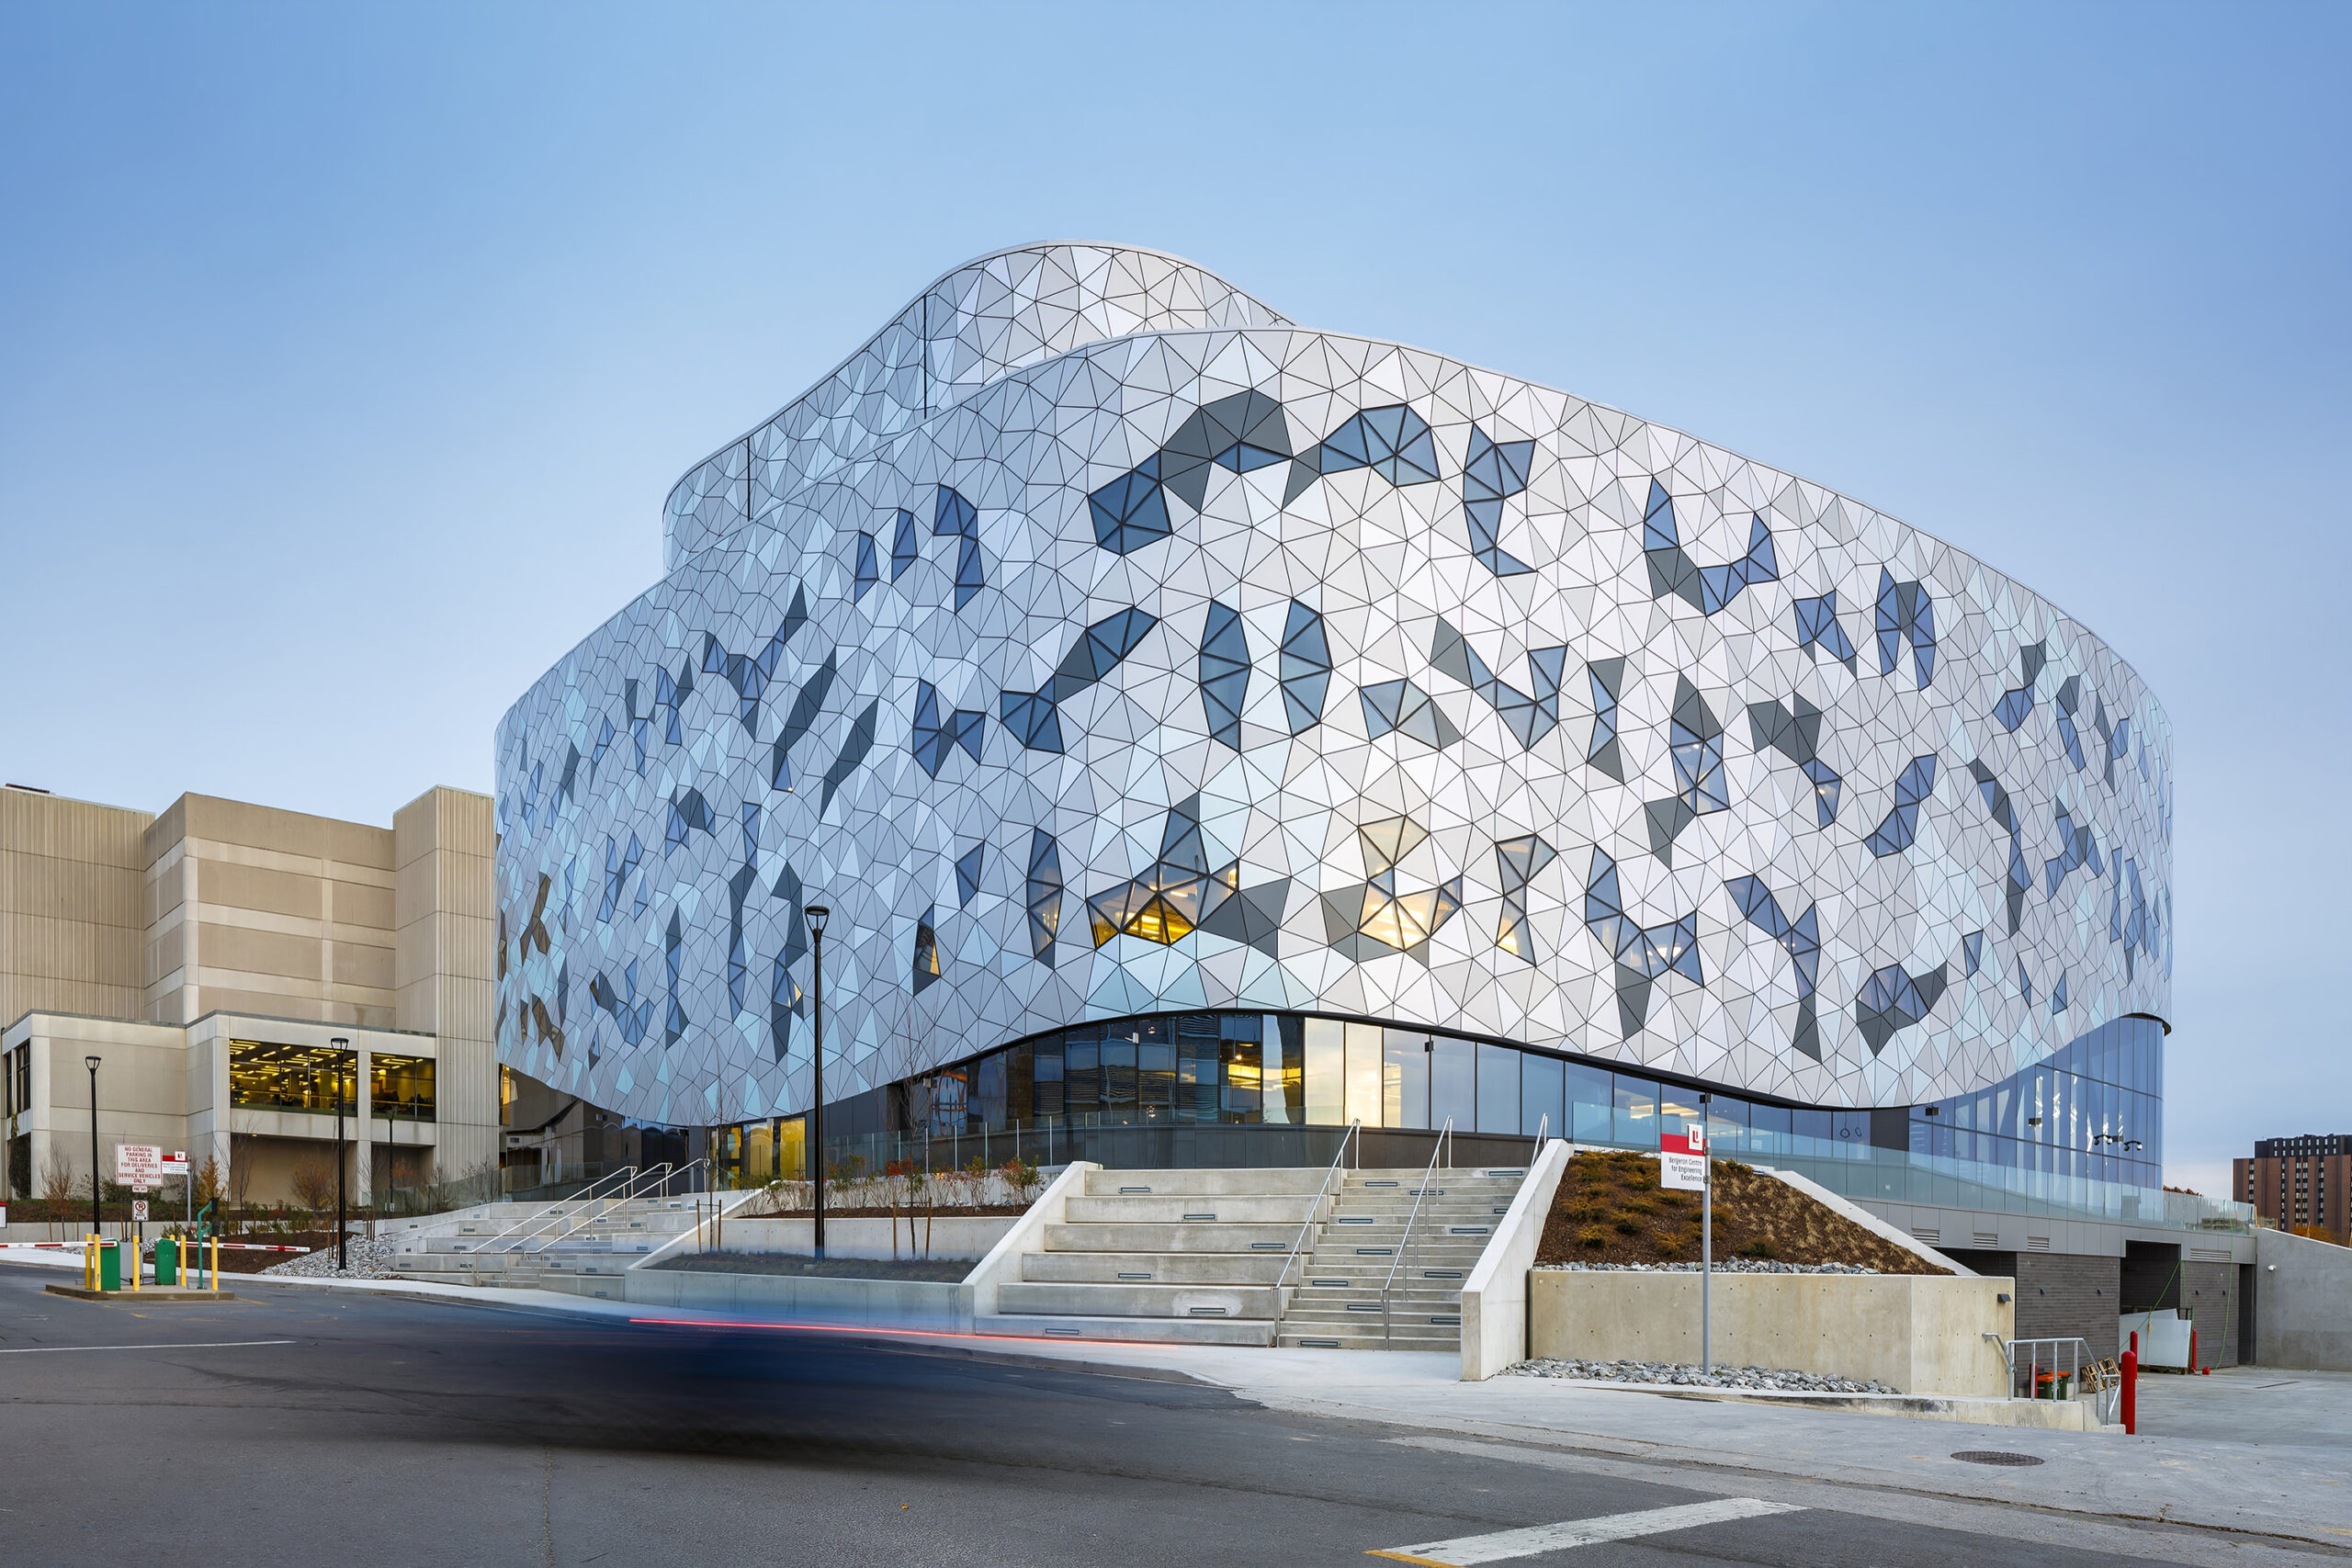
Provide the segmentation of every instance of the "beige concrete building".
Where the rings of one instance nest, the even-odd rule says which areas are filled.
[[[10,787],[0,789],[0,1015],[9,1193],[25,1197],[85,1182],[92,1156],[88,1057],[96,1056],[99,1161],[111,1180],[114,1144],[151,1142],[218,1161],[231,1194],[260,1202],[286,1198],[332,1154],[337,1094],[347,1117],[347,1176],[354,1194],[496,1170],[501,1107],[493,1041],[492,802],[487,796],[436,787],[400,809],[389,829],[189,794],[158,816]]]

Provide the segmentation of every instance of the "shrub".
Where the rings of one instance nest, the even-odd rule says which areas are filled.
[[[1777,1257],[1777,1250],[1770,1241],[1760,1239],[1750,1243],[1740,1251],[1742,1256],[1761,1260],[1770,1260]]]
[[[1596,1249],[1606,1246],[1609,1235],[1600,1224],[1587,1224],[1577,1231],[1576,1239],[1583,1247]]]
[[[1629,1214],[1620,1214],[1614,1222],[1614,1228],[1620,1235],[1632,1235],[1639,1234],[1644,1227],[1640,1220],[1635,1216]]]

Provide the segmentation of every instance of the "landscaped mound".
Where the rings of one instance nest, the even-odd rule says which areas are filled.
[[[1696,1263],[1701,1252],[1701,1194],[1660,1189],[1657,1158],[1629,1152],[1579,1153],[1569,1160],[1544,1225],[1537,1263],[1628,1265]],[[1740,1258],[1803,1266],[1835,1264],[1860,1266],[1884,1274],[1942,1274],[1948,1272],[1827,1208],[1783,1181],[1735,1161],[1717,1159],[1713,1165],[1713,1257],[1720,1262]]]

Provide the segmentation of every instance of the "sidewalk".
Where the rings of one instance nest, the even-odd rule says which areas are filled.
[[[367,1291],[604,1321],[810,1329],[941,1353],[1197,1381],[1277,1411],[1379,1423],[1415,1434],[1399,1441],[1588,1470],[1672,1471],[1674,1483],[1759,1495],[1790,1484],[1857,1489],[1835,1506],[1815,1492],[1815,1504],[1917,1517],[1919,1498],[2018,1506],[2085,1520],[2148,1523],[2232,1532],[2228,1555],[2274,1559],[2264,1546],[2318,1547],[2330,1556],[2352,1556],[2352,1468],[2340,1447],[1985,1427],[1835,1411],[1789,1409],[1529,1378],[1462,1383],[1456,1355],[1179,1346],[1021,1338],[776,1323],[715,1313],[643,1307],[529,1290],[480,1289],[411,1282],[241,1276],[235,1285]],[[2156,1408],[2222,1399],[2256,1368],[2214,1387],[2158,1391]],[[1982,1448],[2044,1460],[2033,1467],[1992,1468],[1952,1460],[1951,1453]],[[2213,1560],[2213,1543],[2154,1553],[2143,1531],[2115,1548],[2188,1562]],[[2352,1402],[2352,1379],[2326,1385]],[[2312,1378],[2284,1371],[2263,1381]],[[1869,1503],[1870,1493],[1905,1495]]]

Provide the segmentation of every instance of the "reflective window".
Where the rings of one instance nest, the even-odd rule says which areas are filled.
[[[1520,1062],[1522,1053],[1508,1046],[1482,1042],[1477,1044],[1476,1126],[1480,1132],[1516,1134],[1520,1130],[1521,1072]]]
[[[434,1058],[378,1053],[370,1055],[369,1098],[371,1114],[390,1119],[429,1122],[435,1120],[435,1064]]]
[[[345,1116],[356,1116],[356,1052],[349,1050],[232,1040],[230,1059],[231,1103],[237,1108],[334,1114],[339,1099]]]

